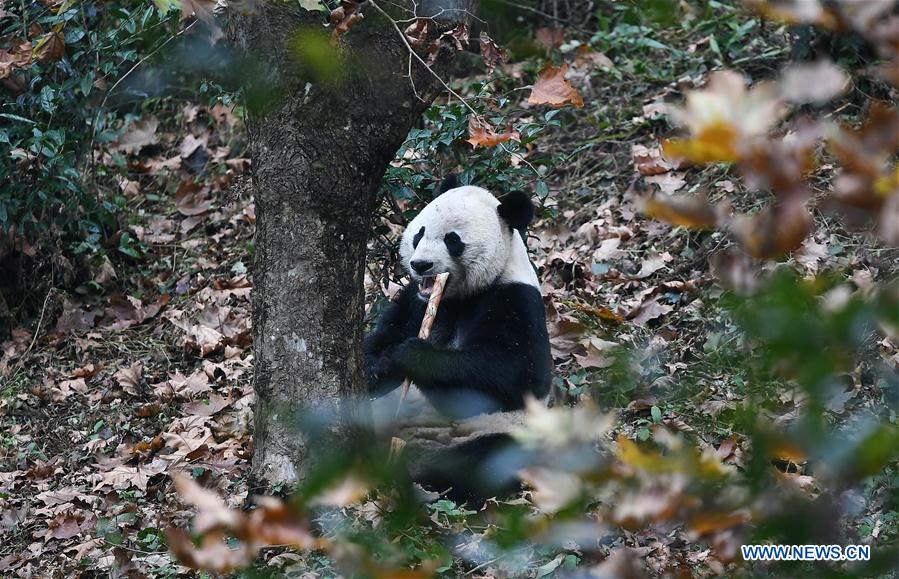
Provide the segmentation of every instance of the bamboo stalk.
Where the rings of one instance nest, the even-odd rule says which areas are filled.
[[[419,331],[418,337],[423,340],[427,340],[430,334],[433,323],[437,313],[437,309],[441,300],[449,273],[442,273],[437,275],[434,284]],[[395,417],[399,417],[401,407],[408,394],[411,384],[411,378],[407,377],[402,385],[401,397],[398,403]]]

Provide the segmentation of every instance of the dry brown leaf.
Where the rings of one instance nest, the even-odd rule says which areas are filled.
[[[845,91],[849,84],[849,79],[844,71],[828,60],[822,60],[812,63],[801,63],[793,64],[784,71],[779,85],[783,98],[789,101],[799,103],[824,103]]]
[[[486,32],[482,31],[479,37],[480,48],[481,54],[488,72],[492,73],[498,65],[506,62],[508,57],[507,51],[499,46],[488,36]]]
[[[7,79],[15,70],[27,68],[31,64],[32,54],[32,49],[31,44],[28,40],[20,39],[15,39],[8,50],[0,49],[0,79]]]
[[[536,41],[548,51],[556,48],[562,44],[565,39],[565,29],[559,26],[555,26],[553,27],[542,27],[537,30],[535,36]]]
[[[487,147],[492,147],[504,142],[511,140],[520,140],[520,135],[517,131],[511,130],[501,133],[497,133],[494,128],[484,119],[473,114],[469,116],[469,137],[466,141],[476,148],[480,146]]]
[[[669,172],[675,167],[666,160],[662,155],[660,148],[656,147],[651,148],[638,144],[633,144],[631,150],[633,163],[637,171],[640,175],[647,176],[657,175]]]
[[[65,53],[65,44],[62,34],[58,31],[52,31],[40,37],[34,47],[32,52],[36,61],[43,64],[57,60],[64,57]]]
[[[428,20],[424,18],[418,18],[411,23],[404,31],[407,40],[411,46],[417,49],[421,49],[424,45],[428,35]]]
[[[548,63],[539,73],[528,100],[529,104],[544,104],[556,107],[560,107],[570,104],[576,107],[583,107],[584,103],[580,94],[565,77],[568,71],[568,64],[563,64],[559,69]]]
[[[214,491],[201,487],[189,475],[175,472],[170,474],[178,493],[186,503],[197,507],[198,513],[194,521],[194,530],[199,534],[218,528],[234,528],[240,525],[243,514],[239,511],[232,510],[227,505]]]
[[[213,200],[209,197],[210,191],[208,187],[200,185],[191,177],[187,177],[181,181],[175,195],[175,202],[178,212],[185,216],[198,216],[209,212],[213,204]]]
[[[185,137],[180,146],[180,156],[185,159],[189,157],[201,147],[206,147],[208,143],[209,134],[208,132],[199,136],[199,137],[189,134]]]
[[[352,474],[348,474],[315,497],[313,504],[336,506],[337,507],[344,507],[358,502],[364,498],[368,491],[368,485],[357,477]]]
[[[813,218],[806,206],[805,200],[799,196],[774,203],[757,214],[750,217],[739,215],[735,217],[731,225],[732,230],[748,253],[754,257],[766,259],[778,257],[799,248],[813,227]]]
[[[329,18],[331,26],[333,26],[332,37],[332,42],[336,42],[340,36],[348,32],[350,28],[363,19],[363,14],[359,11],[361,3],[353,0],[342,0],[340,6],[331,11]]]
[[[171,298],[168,294],[161,296],[155,303],[146,305],[139,299],[118,294],[109,297],[109,306],[105,309],[106,316],[114,321],[107,327],[113,330],[121,330],[141,323],[157,315],[161,309]]]
[[[643,204],[643,212],[649,217],[667,222],[672,225],[696,229],[710,229],[715,227],[718,221],[718,217],[714,207],[709,202],[706,195],[667,197],[660,195],[653,195],[645,200]]]
[[[159,125],[159,120],[152,116],[149,116],[139,121],[132,123],[121,137],[110,148],[110,150],[127,154],[136,154],[145,146],[158,143],[157,129]]]
[[[136,361],[129,367],[123,368],[116,372],[113,377],[121,388],[127,393],[133,395],[139,395],[143,367],[141,361]]]
[[[87,311],[74,302],[67,301],[62,313],[57,320],[55,328],[55,332],[62,334],[67,334],[71,332],[81,332],[91,329],[95,324],[97,319],[100,315],[100,311]]]
[[[659,303],[659,297],[653,297],[642,304],[632,312],[630,318],[636,325],[645,326],[648,322],[665,315],[673,310],[673,306]]]
[[[583,491],[584,486],[582,481],[578,476],[559,470],[532,466],[517,473],[522,481],[532,489],[531,496],[534,503],[540,510],[549,513],[557,512],[579,497]]]
[[[577,49],[575,58],[572,64],[575,68],[595,68],[614,69],[614,64],[612,60],[603,53],[592,49],[584,44]]]
[[[167,544],[177,558],[185,565],[194,569],[200,569],[221,574],[227,574],[249,565],[256,554],[247,546],[243,544],[234,549],[228,546],[222,533],[212,533],[203,535],[199,547],[194,546],[193,541],[183,530],[175,528],[168,528],[165,532]]]
[[[673,172],[644,178],[646,183],[656,185],[660,193],[667,195],[672,195],[682,188],[686,183],[685,173]]]

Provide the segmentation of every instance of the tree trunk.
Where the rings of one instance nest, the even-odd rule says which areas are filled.
[[[280,97],[249,119],[257,222],[253,297],[255,418],[253,476],[269,483],[302,481],[313,466],[316,448],[330,449],[366,428],[368,409],[361,348],[364,304],[363,277],[367,240],[376,206],[378,185],[389,163],[411,127],[439,91],[435,78],[413,59],[409,79],[410,55],[394,26],[370,5],[362,6],[365,18],[340,39],[339,79],[315,79],[315,67],[297,61],[292,55],[304,54],[297,29],[321,30],[322,12],[306,12],[294,3],[262,2],[253,13],[236,16],[231,37],[248,57],[265,66],[268,78],[276,80]],[[461,20],[464,13],[453,11],[453,20]]]

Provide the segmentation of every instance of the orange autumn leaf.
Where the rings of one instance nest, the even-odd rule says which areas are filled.
[[[718,123],[702,129],[695,137],[687,139],[662,141],[662,150],[666,158],[687,160],[694,163],[727,162],[735,162],[740,160],[741,156],[737,149],[738,133],[734,127],[725,123]]]
[[[476,148],[479,146],[488,147],[492,147],[504,142],[511,140],[520,140],[520,135],[517,131],[511,130],[505,132],[499,133],[485,120],[474,115],[469,116],[469,137],[466,141]]]
[[[331,11],[329,18],[330,23],[333,28],[331,37],[333,42],[337,41],[339,37],[349,31],[350,28],[363,19],[363,15],[360,10],[360,2],[353,0],[342,0],[340,6]]]
[[[813,219],[802,196],[794,196],[773,204],[751,217],[739,216],[734,219],[732,230],[746,251],[753,257],[767,259],[778,257],[799,248],[812,229]]]
[[[653,196],[644,201],[643,212],[649,217],[663,221],[672,225],[695,229],[710,229],[716,226],[717,216],[714,208],[710,203],[705,195],[698,196],[681,196],[673,197]]]
[[[584,106],[583,98],[565,77],[569,68],[567,63],[558,68],[548,64],[539,72],[528,101],[531,104],[544,104],[556,107],[560,107],[569,104],[579,108]]]
[[[689,523],[688,528],[690,532],[700,536],[705,536],[720,531],[727,530],[740,525],[748,523],[751,519],[749,512],[741,510],[730,512],[699,512]]]

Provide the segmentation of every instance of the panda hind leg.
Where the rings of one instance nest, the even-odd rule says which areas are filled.
[[[528,464],[529,453],[507,434],[498,433],[481,436],[446,449],[431,458],[414,477],[425,488],[442,493],[446,491],[445,496],[458,504],[467,503],[471,506],[480,506],[486,500],[493,497],[507,497],[520,491],[523,487],[516,473]]]

